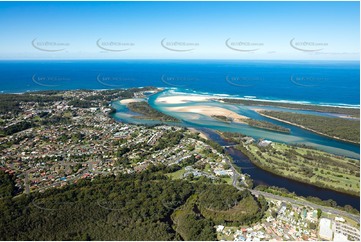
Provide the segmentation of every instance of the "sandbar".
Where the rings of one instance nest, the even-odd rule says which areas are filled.
[[[224,108],[211,106],[204,106],[198,105],[200,106],[196,106],[176,107],[168,107],[167,109],[168,111],[177,112],[187,112],[200,114],[205,115],[211,117],[214,115],[225,116],[234,120],[232,122],[245,123],[245,119],[248,119],[248,117],[238,114],[237,113]]]
[[[124,105],[134,102],[140,102],[145,100],[143,99],[138,99],[135,98],[131,99],[126,99],[120,100],[120,103]]]

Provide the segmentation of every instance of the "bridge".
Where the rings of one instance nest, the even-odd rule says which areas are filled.
[[[224,148],[231,148],[236,146],[236,144],[232,145],[222,146]]]

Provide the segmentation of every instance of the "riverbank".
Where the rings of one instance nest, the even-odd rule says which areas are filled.
[[[193,133],[199,133],[199,137],[200,137],[206,140],[209,140],[208,136],[202,131],[199,130],[195,128],[189,127],[188,126],[188,130],[189,130]]]

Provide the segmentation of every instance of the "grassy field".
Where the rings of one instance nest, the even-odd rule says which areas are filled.
[[[182,179],[183,177],[184,172],[185,174],[185,169],[183,166],[183,168],[175,172],[166,174],[166,175],[172,179]]]
[[[360,186],[359,184],[360,180],[359,175],[360,164],[359,160],[336,156],[328,153],[308,148],[296,147],[277,143],[273,143],[267,147],[259,147],[255,144],[245,145],[240,145],[238,148],[245,152],[256,165],[264,169],[281,176],[311,184],[321,187],[359,196]]]
[[[227,184],[232,185],[232,183],[233,179],[230,177],[224,177],[220,179],[224,180]]]

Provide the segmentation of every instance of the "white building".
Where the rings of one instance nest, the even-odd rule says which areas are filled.
[[[333,241],[341,242],[342,241],[349,241],[346,235],[345,235],[341,233],[334,233],[334,236]]]
[[[270,145],[272,142],[272,141],[267,140],[263,140],[259,142],[258,145],[258,146],[262,147],[266,147]]]
[[[319,235],[321,239],[327,240],[331,241],[333,239],[332,222],[330,219],[325,218],[321,218],[320,220],[319,227]]]
[[[353,240],[356,241],[360,241],[360,230],[349,225],[344,223],[336,222],[335,223],[335,233],[343,234],[345,236],[349,237]]]
[[[224,228],[224,226],[222,225],[218,225],[216,228],[217,233],[218,232],[222,232]]]
[[[345,219],[341,217],[335,217],[335,221],[337,222],[341,222],[344,223],[345,221]]]

